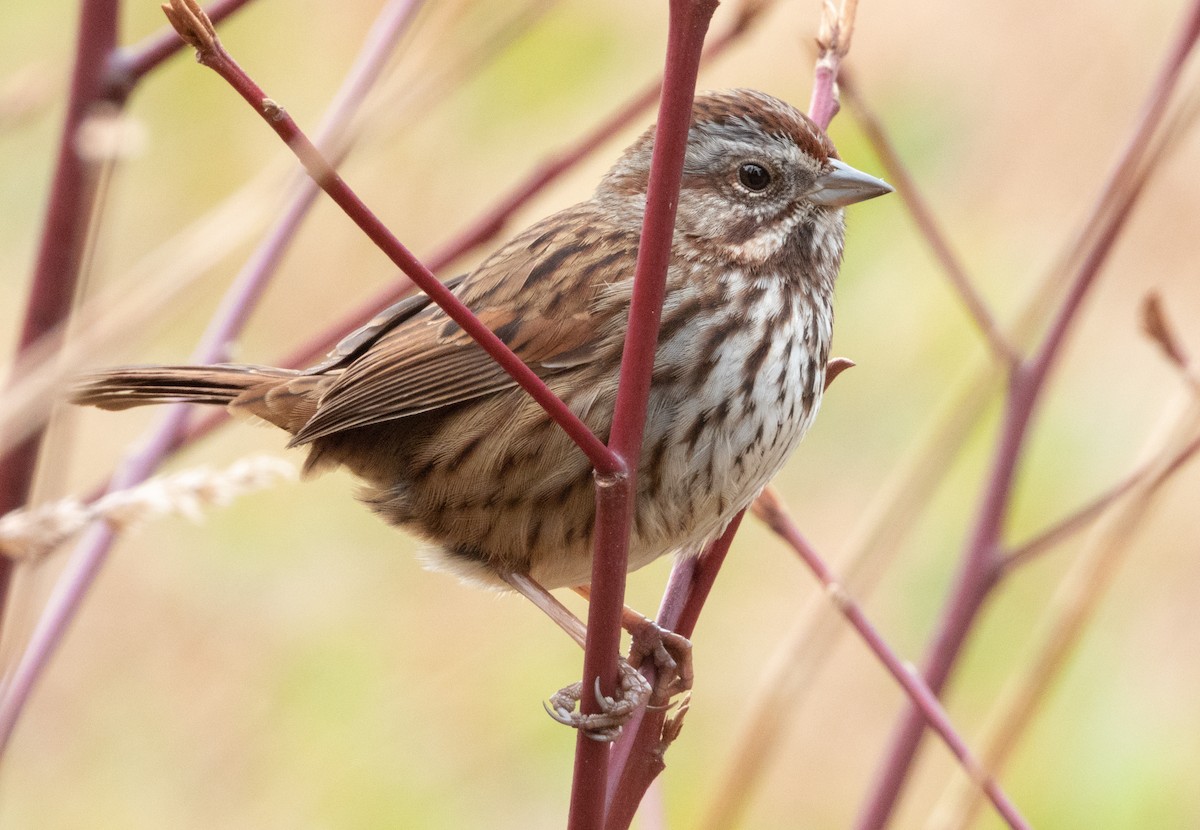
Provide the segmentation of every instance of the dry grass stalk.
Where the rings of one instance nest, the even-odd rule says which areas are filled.
[[[126,529],[135,524],[176,515],[200,522],[208,509],[227,506],[241,496],[298,478],[296,468],[290,463],[274,456],[256,455],[241,459],[223,470],[203,466],[154,477],[127,489],[113,491],[88,504],[76,498],[68,498],[25,509],[15,510],[0,518],[0,554],[25,561],[37,560],[80,532],[92,521],[102,520]]]

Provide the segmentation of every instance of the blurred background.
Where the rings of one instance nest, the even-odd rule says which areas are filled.
[[[5,827],[524,828],[564,826],[575,737],[544,715],[539,702],[580,673],[580,651],[524,600],[480,592],[420,568],[413,540],[385,526],[353,500],[354,481],[342,472],[248,496],[197,525],[177,518],[148,525],[120,541],[19,726],[0,773],[0,823]],[[914,3],[863,1],[848,67],[883,121],[996,317],[1012,322],[1078,230],[1135,118],[1184,9],[1180,2]],[[388,97],[343,168],[346,179],[417,255],[431,254],[541,161],[599,122],[662,69],[666,3],[541,2],[518,26],[509,4],[430,3],[399,52]],[[1001,779],[1035,827],[1200,827],[1200,540],[1200,464],[1180,470],[1136,532],[1087,632]],[[186,360],[226,286],[285,197],[292,159],[277,139],[218,78],[181,53],[139,87],[130,104],[123,159],[111,178],[86,293],[138,297],[162,268],[219,252],[163,311],[93,355],[95,365]],[[847,553],[961,378],[986,363],[982,342],[896,196],[851,208],[834,351],[859,364],[835,382],[812,431],[777,483],[805,533],[831,562]],[[1006,538],[1019,544],[1125,477],[1185,386],[1138,326],[1142,297],[1155,289],[1190,350],[1200,354],[1200,288],[1195,218],[1200,214],[1200,138],[1192,130],[1163,161],[1084,309],[1038,414]],[[721,788],[767,673],[797,622],[824,601],[811,576],[781,543],[748,518],[697,627],[695,699],[653,804],[671,827],[699,827]],[[734,827],[847,827],[861,807],[904,697],[855,637],[844,635],[827,665],[785,709],[777,749]],[[32,268],[73,53],[75,4],[8,2],[0,42],[0,350],[13,348]],[[956,569],[994,443],[998,405],[992,401],[910,528],[885,547],[889,566],[863,605],[897,652],[918,662]],[[360,45],[379,3],[258,0],[219,27],[226,44],[263,88],[305,127],[314,127]],[[319,201],[234,353],[237,360],[270,364],[395,278],[394,268],[337,210]],[[947,699],[953,718],[971,744],[1005,682],[1026,661],[1036,624],[1086,537],[1077,536],[1016,573],[987,605]],[[780,0],[724,55],[701,70],[700,88],[754,87],[807,106],[820,2]],[[62,413],[39,492],[46,498],[87,492],[158,417],[155,411]],[[510,231],[586,196],[627,141],[654,119],[652,113],[543,192],[511,222]],[[237,423],[173,458],[168,469],[227,464],[251,452],[284,455],[282,434]],[[955,765],[941,744],[929,738],[894,827],[924,827]],[[60,553],[22,575],[4,651],[9,666],[64,558]],[[181,244],[171,241],[252,181],[262,181],[242,218]],[[844,159],[867,172],[882,170],[849,111],[830,129]],[[629,604],[653,613],[671,564],[665,559],[630,576]],[[125,3],[123,39],[131,43],[162,27],[158,3]],[[723,32],[740,6],[725,0],[711,30]],[[1196,103],[1195,67],[1180,90]],[[467,270],[487,246],[440,275]],[[975,827],[1000,826],[986,809]]]

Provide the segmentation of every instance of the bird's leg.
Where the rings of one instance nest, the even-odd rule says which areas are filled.
[[[615,740],[624,724],[650,698],[651,686],[628,661],[618,658],[619,675],[617,695],[611,698],[602,694],[598,682],[595,692],[601,711],[596,714],[584,714],[575,710],[582,694],[582,682],[576,682],[560,690],[551,697],[546,709],[556,721],[580,730],[591,739],[605,742]],[[583,648],[586,640],[586,625],[538,582],[523,574],[509,573],[501,575],[505,582],[540,609],[578,644]]]
[[[501,574],[504,581],[541,610],[582,648],[586,642],[586,624],[577,617],[550,592],[539,583],[527,575],[516,573]]]
[[[688,691],[692,688],[694,677],[691,642],[688,638],[662,627],[658,623],[625,605],[622,610],[621,626],[630,633],[632,639],[628,661],[634,668],[640,668],[647,657],[651,658],[656,671],[652,700],[655,705],[665,705],[674,694]],[[573,589],[585,599],[590,599],[590,589],[586,586],[578,586]]]

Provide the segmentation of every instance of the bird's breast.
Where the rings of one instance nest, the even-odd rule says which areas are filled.
[[[650,558],[654,548],[695,546],[712,538],[779,471],[810,425],[820,403],[831,334],[829,302],[784,279],[742,276],[743,284],[729,286],[729,302],[714,303],[699,311],[691,326],[672,326],[670,311],[688,303],[686,298],[676,298],[664,316],[665,339],[661,339],[645,435],[635,532]],[[726,274],[725,282],[737,281],[738,273]]]

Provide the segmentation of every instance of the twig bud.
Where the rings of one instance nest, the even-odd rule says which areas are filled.
[[[219,48],[219,41],[211,20],[195,0],[171,0],[170,4],[163,4],[161,8],[171,24],[183,40],[196,49],[198,59],[202,64],[206,56],[216,53]]]

